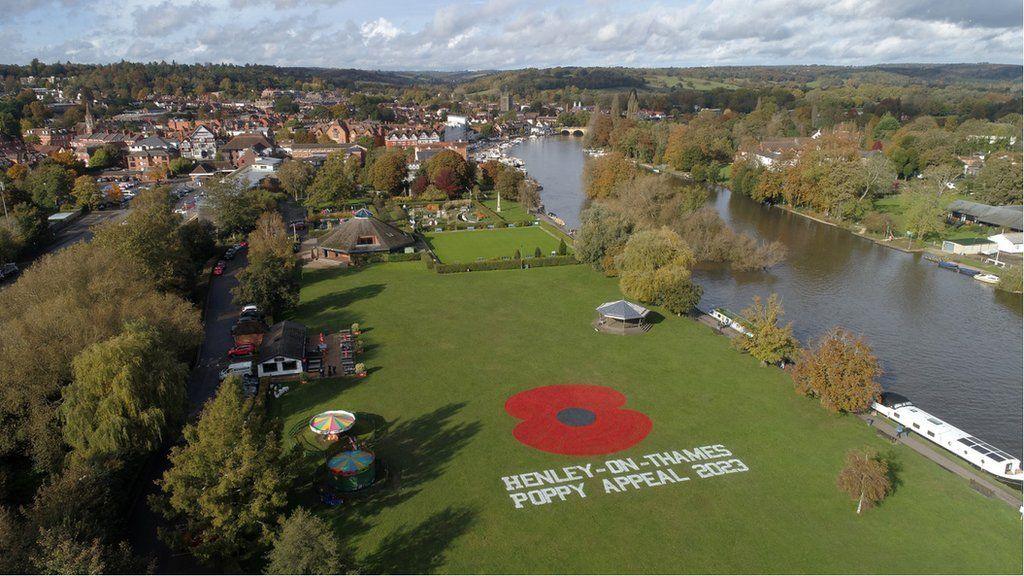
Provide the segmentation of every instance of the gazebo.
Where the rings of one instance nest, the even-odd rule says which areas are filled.
[[[625,300],[604,303],[596,308],[597,316],[593,324],[596,331],[624,335],[644,333],[651,327],[644,320],[650,311],[644,307]]]

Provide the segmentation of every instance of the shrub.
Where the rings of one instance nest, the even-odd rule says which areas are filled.
[[[539,258],[543,257],[543,253],[540,248],[541,247],[535,247],[534,256],[534,258]]]
[[[561,239],[557,250],[557,254],[561,256],[566,255],[567,253],[567,246],[564,239]]]
[[[887,214],[876,212],[869,212],[862,221],[862,223],[867,231],[878,234],[882,234],[890,230],[893,224],[892,218]]]

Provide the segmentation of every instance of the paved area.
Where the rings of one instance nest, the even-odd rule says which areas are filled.
[[[917,437],[912,433],[895,441],[896,433],[895,426],[882,416],[872,415],[860,415],[863,420],[896,442],[902,443],[945,469],[983,489],[978,491],[990,497],[999,499],[1016,509],[1021,509],[1022,503],[1021,493],[1016,491],[981,472],[970,468],[968,463],[948,456],[942,450],[935,447],[932,443]]]
[[[105,223],[118,221],[126,217],[129,211],[128,209],[120,209],[116,210],[94,211],[83,216],[56,234],[53,240],[43,253],[50,253],[55,252],[81,241],[91,240],[94,228]]]
[[[200,410],[205,402],[215,394],[219,383],[217,376],[220,369],[227,365],[225,353],[234,344],[230,331],[238,317],[239,309],[234,303],[231,291],[237,284],[237,274],[244,268],[247,261],[247,254],[244,250],[233,260],[227,262],[227,266],[223,275],[212,278],[207,297],[204,316],[204,338],[190,376],[188,392],[190,411],[193,415]]]

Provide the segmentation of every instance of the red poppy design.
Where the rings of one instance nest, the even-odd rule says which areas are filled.
[[[623,394],[611,388],[602,386],[578,384],[564,384],[539,387],[521,392],[508,399],[504,408],[510,415],[523,421],[513,429],[513,436],[523,444],[546,452],[567,455],[599,455],[613,453],[632,447],[648,435],[652,427],[652,421],[643,413],[621,408],[628,401]]]

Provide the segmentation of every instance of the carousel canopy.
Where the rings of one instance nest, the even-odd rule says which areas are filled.
[[[315,433],[324,435],[341,433],[347,431],[354,423],[356,419],[354,415],[345,411],[328,411],[313,417],[310,421],[310,429]]]
[[[356,474],[366,470],[373,464],[375,458],[373,454],[367,451],[361,450],[351,450],[339,453],[330,459],[327,464],[328,469],[333,473],[347,476]]]
[[[648,314],[649,310],[639,305],[623,300],[619,301],[607,302],[596,308],[596,311],[603,316],[621,321],[638,320],[643,318]]]

